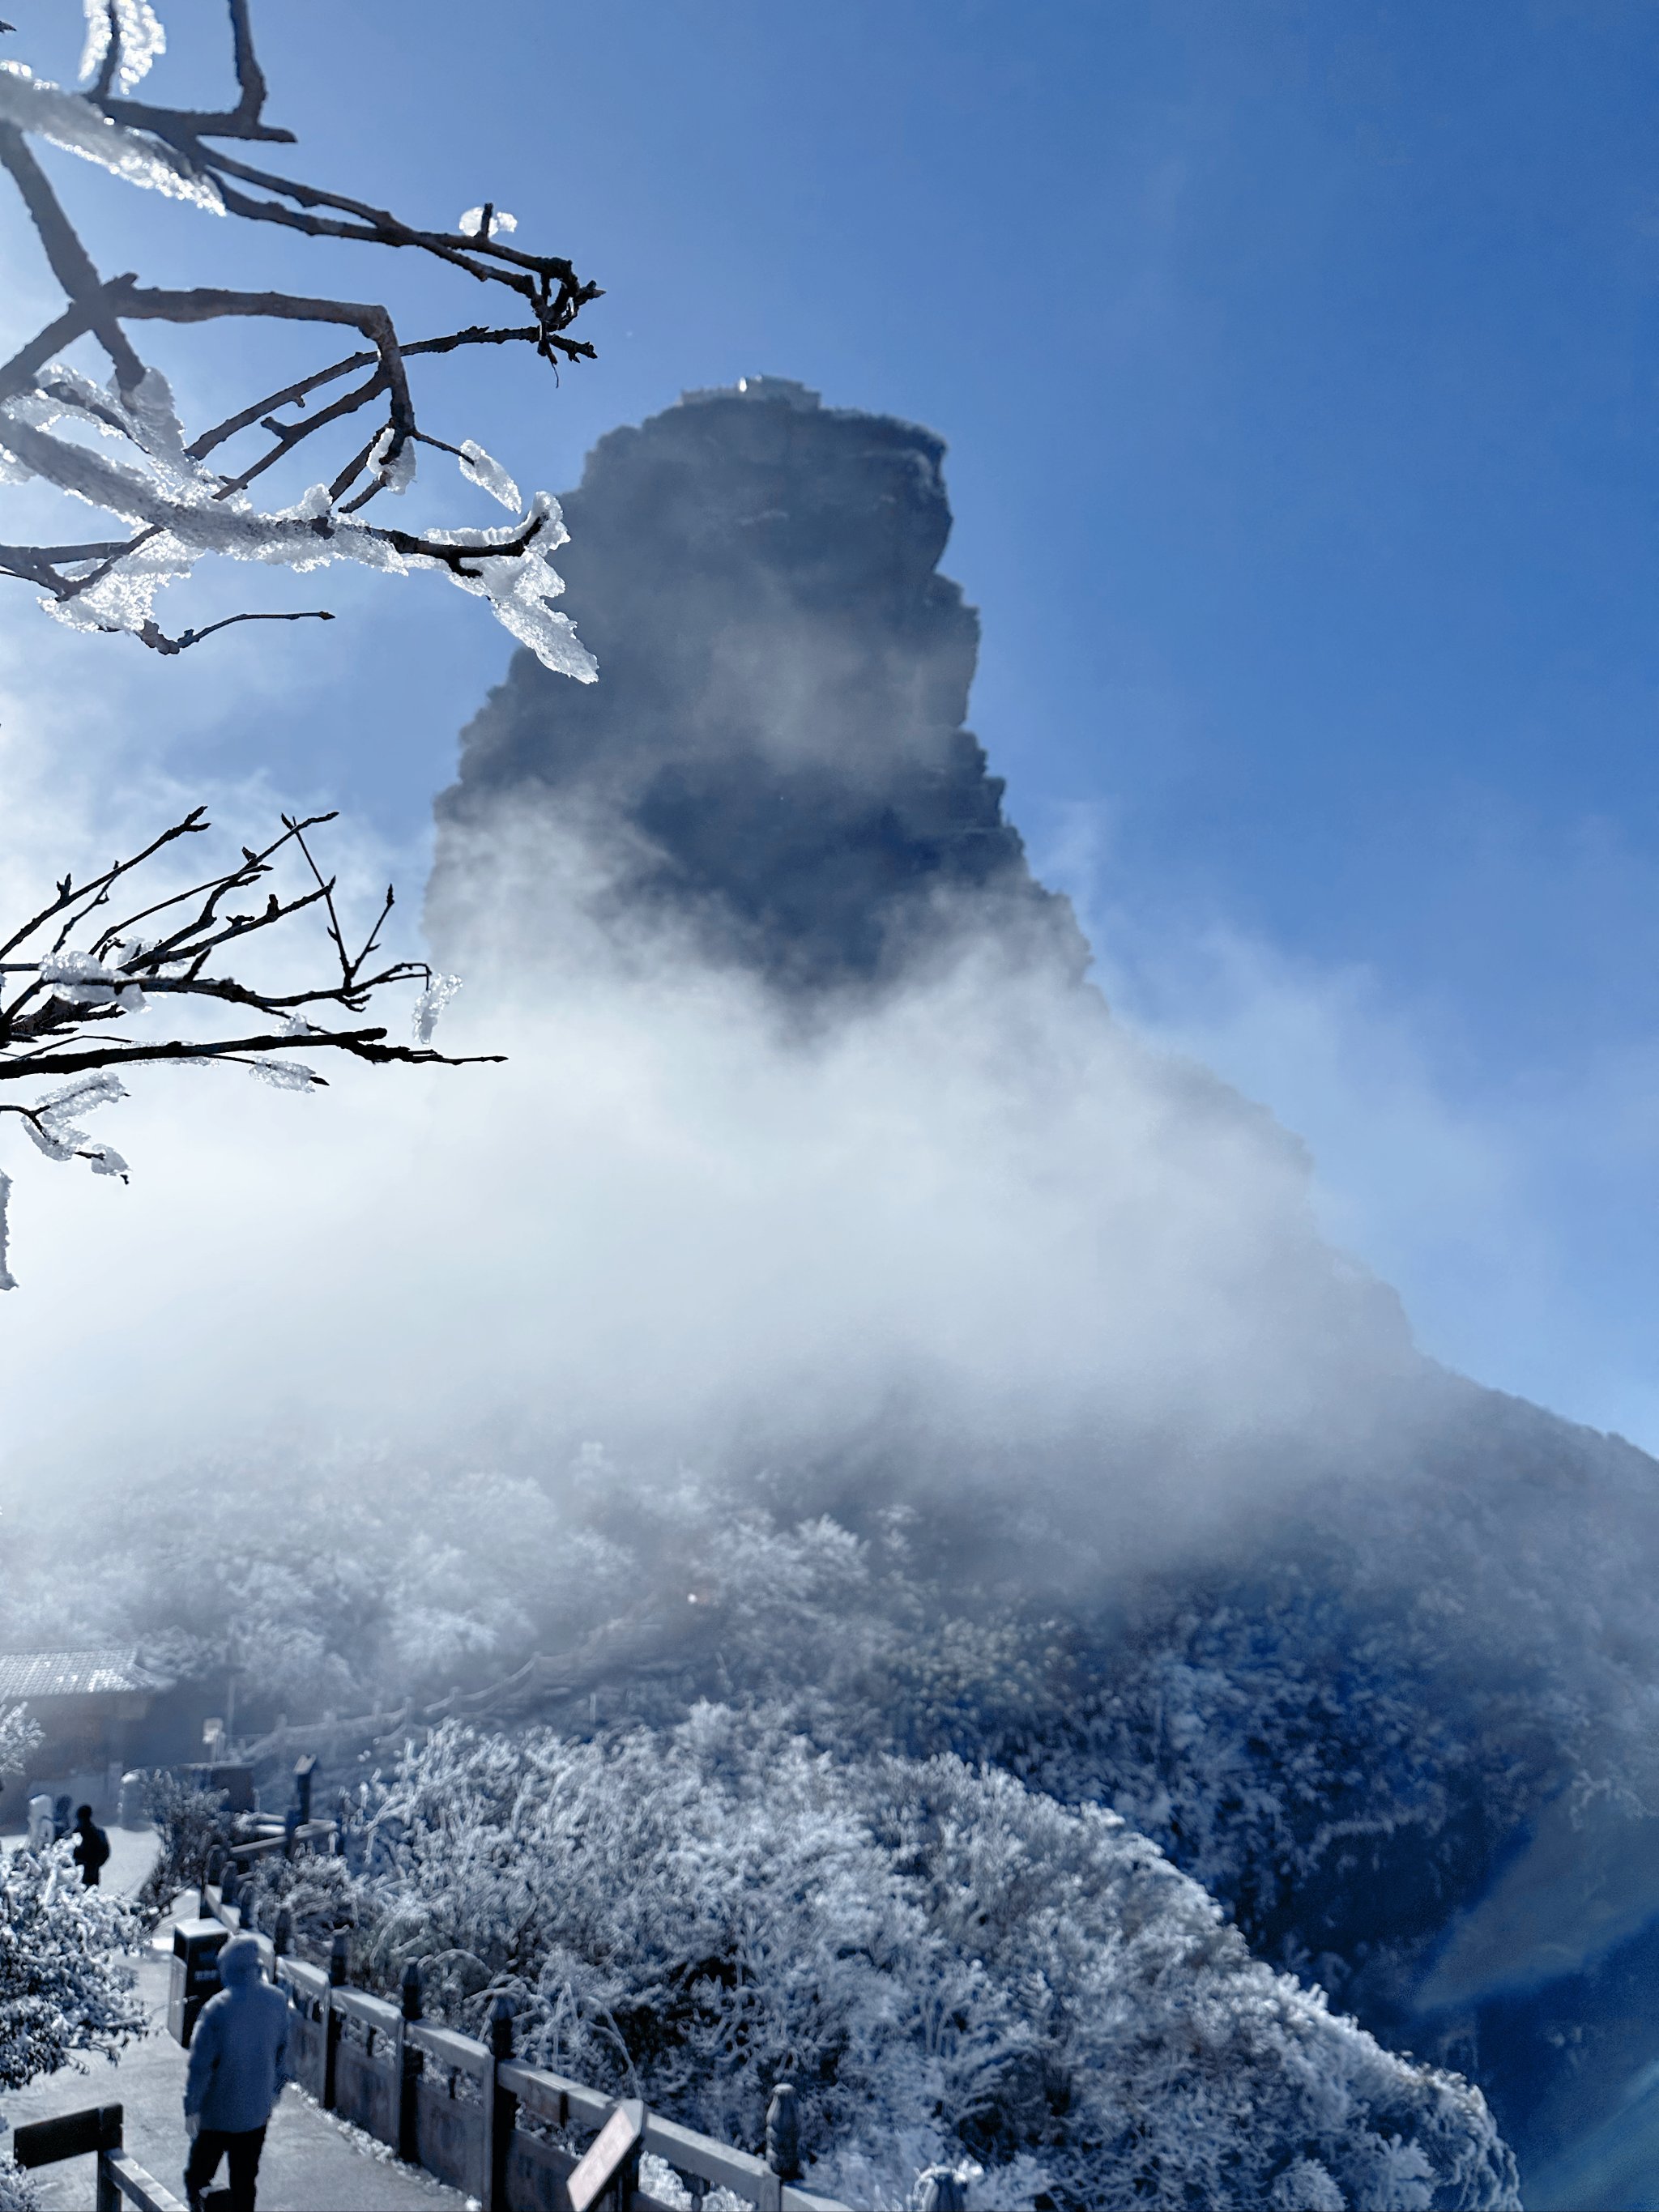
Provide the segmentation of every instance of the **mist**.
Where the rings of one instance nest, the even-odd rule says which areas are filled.
[[[696,1460],[845,1453],[890,1419],[961,1473],[1043,1466],[1088,1504],[1168,1521],[1240,1504],[1229,1489],[1351,1446],[1411,1360],[1402,1321],[1390,1297],[1320,1243],[1308,1203],[1308,1162],[1282,1129],[1193,1065],[1142,1047],[1097,999],[967,934],[894,989],[836,1004],[804,1026],[744,973],[708,966],[663,935],[608,952],[574,900],[556,958],[533,980],[500,958],[468,981],[438,1040],[451,1053],[506,1052],[507,1065],[419,1072],[329,1068],[330,1091],[308,1098],[268,1091],[239,1070],[158,1070],[100,1123],[135,1167],[128,1189],[11,1149],[15,1292],[5,1308],[6,1480],[28,1485],[76,1469],[230,1454],[278,1434],[433,1453],[571,1434]],[[78,1380],[96,1345],[97,1390]]]
[[[604,672],[588,687],[549,677],[522,654],[463,736],[459,780],[442,796],[427,913],[434,957],[465,982],[437,1041],[451,1054],[506,1054],[506,1064],[422,1072],[329,1066],[326,1094],[276,1095],[229,1069],[157,1072],[99,1127],[134,1164],[129,1189],[14,1152],[13,1273],[3,1344],[9,1399],[0,1478],[15,1487],[129,1470],[339,1449],[548,1464],[584,1440],[669,1467],[818,1469],[816,1498],[950,1498],[1066,1534],[1054,1559],[1184,1558],[1310,1481],[1362,1481],[1400,1456],[1437,1401],[1395,1298],[1320,1237],[1305,1152],[1283,1127],[1194,1062],[1139,1040],[1083,978],[1089,955],[1067,902],[1036,881],[965,716],[979,623],[936,566],[951,529],[939,439],[911,424],[828,408],[799,385],[758,378],[603,440],[568,504],[571,600]],[[62,749],[61,712],[43,702],[9,734],[25,798],[3,833],[27,877],[173,803],[124,763],[94,783],[94,829],[73,830],[49,762]],[[357,828],[331,832],[330,864],[371,912],[386,856]],[[275,805],[257,789],[231,788],[217,812],[228,836]],[[87,1344],[98,1345],[99,1388],[76,1384]]]

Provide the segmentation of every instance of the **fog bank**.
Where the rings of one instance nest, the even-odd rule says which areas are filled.
[[[1144,1049],[1086,993],[1001,962],[995,945],[963,940],[939,968],[803,1031],[744,976],[659,960],[646,973],[607,963],[544,978],[531,1006],[477,981],[445,1021],[448,1048],[507,1050],[508,1065],[424,1072],[329,1068],[331,1091],[309,1098],[270,1092],[239,1071],[158,1071],[101,1122],[135,1166],[130,1189],[12,1151],[14,1267],[21,1285],[3,1306],[6,1480],[28,1484],[77,1464],[226,1452],[289,1427],[301,1437],[463,1449],[554,1432],[683,1455],[822,1456],[858,1448],[888,1418],[962,1468],[1051,1462],[1093,1499],[1114,1489],[1181,1513],[1308,1452],[1350,1453],[1410,1357],[1394,1302],[1319,1243],[1307,1206],[1305,1161],[1284,1133],[1195,1066]]]

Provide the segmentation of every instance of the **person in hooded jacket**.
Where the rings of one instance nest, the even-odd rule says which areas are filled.
[[[261,1948],[252,1935],[237,1935],[226,1942],[217,1956],[222,1989],[204,2006],[191,2037],[184,2102],[186,2126],[192,2139],[185,2175],[185,2196],[191,2212],[201,2212],[204,2193],[216,2174],[222,2158],[228,2158],[232,2212],[254,2212],[256,2178],[267,2124],[286,2078],[289,2009],[286,1996],[264,1980]]]
[[[100,1870],[112,1854],[106,1832],[95,1823],[91,1804],[82,1804],[77,1809],[76,1832],[79,1838],[72,1856],[75,1863],[81,1867],[83,1886],[100,1887]]]

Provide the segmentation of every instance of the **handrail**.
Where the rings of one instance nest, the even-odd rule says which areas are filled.
[[[501,2063],[498,2075],[503,2086],[511,2091],[533,2118],[557,2127],[576,2125],[597,2128],[602,2125],[613,2106],[614,2099],[560,2075],[516,2059]]]
[[[371,2028],[389,2034],[397,2029],[402,2019],[398,2008],[384,1999],[368,1993],[343,1986],[335,1986],[331,1992],[331,2004],[333,2008]]]
[[[185,2208],[174,2195],[122,2149],[100,2154],[99,2163],[100,2198],[103,2198],[106,2185],[140,2212],[185,2212]]]
[[[492,2017],[490,2044],[419,2015],[419,1978],[405,1982],[404,2007],[333,1981],[321,1968],[283,1954],[274,1960],[276,1976],[308,2008],[319,2008],[309,2033],[323,2035],[319,2051],[335,2049],[340,2020],[351,2017],[376,2029],[383,2057],[358,2063],[380,2066],[392,2100],[388,2138],[412,2155],[418,2132],[410,2100],[434,2069],[437,2081],[463,2075],[478,2086],[483,2113],[483,2169],[471,2187],[495,2212],[505,2204],[505,2164],[520,2144],[540,2157],[549,2154],[517,2130],[520,2117],[560,2130],[596,2135],[617,2110],[615,2097],[512,2054],[512,2019],[503,2011]],[[846,2212],[836,2201],[785,2179],[764,2157],[737,2148],[647,2110],[638,2146],[708,2188],[724,2187],[766,2212]],[[331,2059],[324,2069],[326,2107],[337,2087],[337,2063]]]
[[[140,2212],[186,2212],[177,2198],[123,2148],[124,2106],[114,2105],[83,2109],[18,2128],[13,2136],[13,2157],[26,2171],[87,2155],[96,2156],[96,2212],[118,2212],[123,2197]]]
[[[291,1979],[313,1999],[319,1998],[328,1991],[330,1986],[327,1971],[305,1961],[283,1954],[277,1963],[276,1972],[279,1977]]]
[[[659,2157],[675,2169],[696,2172],[711,2186],[722,2186],[752,2203],[763,2202],[767,2184],[775,2185],[777,2178],[763,2158],[720,2142],[647,2110],[641,2148]],[[807,2191],[794,2183],[785,2183],[781,2192],[781,2212],[845,2212],[837,2201]]]
[[[296,1825],[290,1837],[287,1832],[275,1833],[228,1846],[228,1856],[240,1863],[265,1856],[287,1853],[294,1843],[314,1841],[333,1833],[336,1823],[331,1820],[315,1820]]]
[[[471,2038],[434,2023],[411,2021],[405,2023],[404,2031],[407,2045],[430,2057],[442,2064],[480,2076],[489,2074],[492,2062],[489,2047]]]

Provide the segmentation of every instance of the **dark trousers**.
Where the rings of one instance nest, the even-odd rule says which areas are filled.
[[[228,2157],[232,2212],[254,2212],[256,2177],[266,2131],[264,2125],[255,2130],[234,2132],[202,2128],[191,2145],[185,2174],[186,2197],[193,2204],[216,2175],[222,2156]]]

